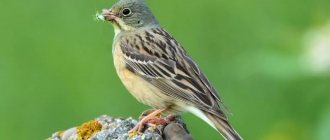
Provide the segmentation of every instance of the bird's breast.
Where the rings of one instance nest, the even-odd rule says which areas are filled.
[[[113,47],[115,47],[113,49],[114,65],[117,73],[120,79],[129,92],[140,102],[155,108],[168,108],[168,106],[172,106],[173,99],[164,94],[157,88],[145,80],[140,76],[127,69],[124,57],[124,55],[121,50],[120,43],[115,43]]]

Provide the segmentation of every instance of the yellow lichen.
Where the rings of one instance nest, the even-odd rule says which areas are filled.
[[[56,132],[56,135],[60,137],[62,137],[62,136],[64,132],[65,131],[60,131]]]
[[[151,130],[149,131],[154,132],[155,130],[155,128],[153,128],[158,126],[151,126],[153,127],[149,127],[148,130]]]
[[[65,131],[58,131],[54,133],[55,136],[61,138],[64,132]],[[54,140],[52,138],[48,138],[45,140]]]
[[[137,131],[133,131],[129,133],[129,138],[133,138],[137,133]]]
[[[77,132],[78,140],[88,140],[94,133],[99,132],[102,128],[102,126],[98,121],[94,120],[93,121],[87,122],[83,124],[77,128]]]

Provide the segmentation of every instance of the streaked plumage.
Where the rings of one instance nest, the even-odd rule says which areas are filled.
[[[158,109],[165,109],[175,113],[188,111],[198,116],[220,132],[226,139],[235,140],[242,139],[228,123],[227,118],[221,109],[225,108],[220,98],[205,76],[191,58],[182,47],[168,32],[161,28],[149,9],[144,2],[144,0],[121,0],[113,6],[111,10],[104,10],[103,14],[114,25],[116,32],[113,44],[113,52],[115,67],[118,75],[126,87],[138,101]],[[131,10],[132,15],[126,16],[122,13],[125,8]]]

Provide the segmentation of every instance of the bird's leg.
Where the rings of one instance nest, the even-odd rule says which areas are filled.
[[[149,119],[147,122],[147,124],[151,124],[155,126],[161,125],[165,125],[164,126],[170,123],[169,122],[169,121],[164,119],[160,117],[156,117]]]
[[[141,132],[141,130],[145,127],[143,126],[155,117],[159,115],[161,115],[159,114],[165,110],[166,109],[158,109],[156,110],[155,110],[146,116],[141,119],[138,123],[133,129],[129,131],[129,134],[130,136],[135,134],[137,132]]]
[[[165,126],[172,122],[173,121],[174,121],[177,116],[178,115],[169,115],[165,118],[159,117],[155,117],[148,120],[147,123],[150,124],[148,123],[155,125],[155,126],[159,125],[163,125]]]
[[[145,117],[148,116],[148,115],[158,109],[150,109],[148,110],[144,110],[146,111],[142,112],[138,119],[141,120]]]

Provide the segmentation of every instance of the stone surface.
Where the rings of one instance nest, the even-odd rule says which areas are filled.
[[[182,121],[181,117],[176,117],[167,125],[161,125],[147,124],[143,133],[137,134],[130,137],[128,133],[137,123],[137,121],[131,118],[126,119],[116,118],[112,118],[108,116],[104,115],[85,123],[80,126],[68,129],[69,130],[55,132],[48,140],[166,140],[191,140],[193,139],[189,133],[186,129],[185,125]]]

